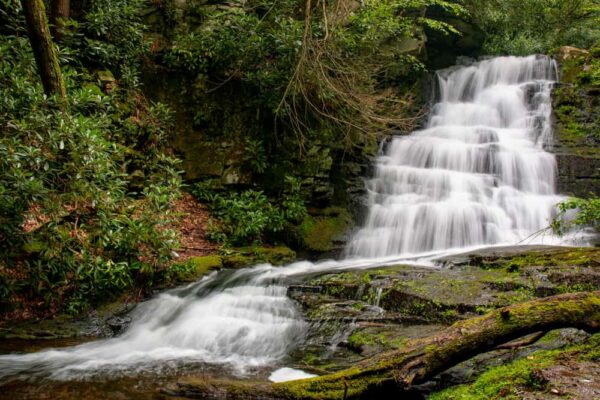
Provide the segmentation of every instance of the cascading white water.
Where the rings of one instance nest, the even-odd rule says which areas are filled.
[[[139,374],[149,372],[161,372],[186,366],[192,368],[204,364],[223,365],[242,375],[251,368],[274,364],[302,342],[308,326],[294,303],[286,296],[287,288],[286,283],[291,279],[320,271],[332,271],[337,269],[368,268],[382,264],[377,260],[353,260],[341,262],[331,260],[317,263],[302,261],[283,267],[276,267],[266,264],[247,269],[214,273],[200,281],[181,288],[171,290],[137,306],[133,313],[131,327],[121,336],[68,348],[47,350],[29,354],[14,354],[0,355],[0,383],[7,379],[49,378],[59,380],[82,379],[98,375],[107,376]],[[285,379],[305,376],[302,372],[288,369],[276,372],[271,379]]]
[[[49,376],[54,379],[80,378],[99,373],[136,373],[153,370],[173,361],[189,363],[197,362],[235,365],[240,373],[249,367],[265,365],[285,356],[294,345],[301,340],[305,330],[305,323],[286,294],[286,287],[275,283],[276,270],[269,266],[237,271],[229,276],[219,276],[215,273],[201,281],[185,287],[166,292],[154,299],[139,305],[132,315],[133,324],[121,337],[80,345],[72,348],[46,351],[25,355],[12,355],[0,356],[0,378],[25,373],[29,375]]]
[[[515,243],[548,224],[554,205],[562,199],[554,193],[555,162],[552,155],[543,151],[543,144],[550,139],[550,91],[555,75],[554,62],[548,58],[533,56],[525,58],[502,57],[438,74],[441,101],[434,108],[427,128],[408,136],[394,139],[385,155],[378,160],[376,177],[370,182],[371,204],[368,222],[349,245],[347,252],[353,259],[317,263],[301,262],[280,268],[264,265],[240,271],[216,273],[197,283],[167,292],[138,306],[132,315],[132,326],[119,337],[63,349],[43,351],[26,355],[12,354],[0,356],[0,379],[47,377],[55,379],[76,379],[100,373],[135,373],[160,370],[163,366],[205,363],[230,365],[240,372],[252,367],[273,364],[303,340],[307,327],[292,301],[286,295],[286,279],[320,271],[370,267],[407,257],[411,254],[475,245]],[[290,371],[282,370],[273,379],[290,376]]]
[[[442,71],[437,74],[441,101],[434,106],[426,128],[409,136],[394,138],[384,155],[378,158],[375,177],[369,182],[370,206],[366,225],[351,242],[347,252],[350,256],[375,257],[487,245],[515,244],[549,225],[555,212],[555,206],[562,198],[555,194],[556,161],[553,155],[544,151],[543,146],[552,139],[551,120],[551,90],[556,78],[556,62],[545,56],[501,57],[488,60],[466,67]],[[537,241],[552,242],[553,238],[537,237]]]

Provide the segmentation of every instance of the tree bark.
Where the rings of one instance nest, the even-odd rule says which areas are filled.
[[[70,0],[52,0],[51,5],[51,11],[50,15],[51,21],[51,30],[52,36],[56,42],[62,41],[64,34],[66,23],[70,16]]]
[[[43,0],[21,0],[27,24],[28,34],[45,93],[49,96],[57,95],[61,107],[65,107],[67,102],[66,95],[66,91],[56,52],[53,45],[50,33]]]
[[[390,398],[397,395],[414,384],[422,383],[453,366],[478,354],[492,350],[500,345],[533,333],[568,327],[575,327],[591,332],[600,331],[600,291],[594,292],[560,295],[502,308],[481,317],[458,322],[434,336],[410,341],[401,349],[378,355],[343,371],[314,378],[275,384],[195,380],[191,379],[180,382],[175,390],[166,390],[169,394],[190,396],[196,399],[207,395],[230,399],[306,399],[330,400],[380,398]]]

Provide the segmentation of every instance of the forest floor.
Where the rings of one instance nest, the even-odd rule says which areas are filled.
[[[192,257],[203,256],[215,253],[217,249],[215,243],[207,240],[207,225],[210,218],[210,214],[206,206],[201,203],[190,194],[184,192],[181,198],[174,205],[172,210],[179,216],[176,228],[179,232],[180,236],[181,245],[177,252],[179,256],[177,260],[182,261],[186,260]]]
[[[177,256],[172,263],[182,263],[194,257],[200,257],[215,254],[218,249],[216,244],[208,240],[206,229],[210,215],[205,205],[199,202],[190,194],[184,192],[181,198],[173,204],[171,210],[177,217],[177,223],[173,228],[178,231],[180,238],[180,247],[176,250]],[[31,293],[27,294],[22,293],[15,296],[11,303],[15,305],[11,310],[0,311],[0,327],[7,323],[22,321],[46,319],[55,317],[62,312],[64,304],[59,301],[54,301],[48,305],[44,298]],[[44,218],[36,216],[27,220],[24,225],[24,229],[35,229]],[[127,303],[140,301],[142,293],[136,288],[125,301]],[[9,271],[15,280],[25,280],[26,277],[18,267]],[[162,285],[163,281],[156,284]]]

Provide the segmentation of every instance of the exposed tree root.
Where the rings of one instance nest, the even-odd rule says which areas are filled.
[[[533,344],[543,337],[548,331],[540,331],[526,337],[522,340],[514,341],[500,345],[495,348],[496,350],[500,350],[504,349],[513,350],[526,346]]]

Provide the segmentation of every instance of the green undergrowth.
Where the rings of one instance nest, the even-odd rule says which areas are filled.
[[[427,8],[442,8],[452,15],[460,15],[465,12],[457,3],[443,0],[428,1],[416,0],[408,2],[393,0],[355,4],[345,1],[324,6],[313,3],[299,6],[296,1],[285,0],[273,4],[262,0],[255,0],[220,8],[208,7],[202,2],[189,2],[183,6],[176,0],[161,1],[163,42],[156,62],[187,77],[191,86],[189,108],[195,127],[212,136],[235,136],[241,129],[254,157],[248,157],[248,170],[258,175],[269,174],[273,163],[295,169],[293,163],[277,163],[277,152],[297,151],[301,152],[317,141],[349,149],[364,137],[382,129],[368,129],[375,125],[388,130],[389,111],[396,111],[392,103],[410,103],[412,94],[403,97],[396,91],[385,92],[387,97],[380,96],[381,84],[396,85],[412,81],[424,67],[415,55],[388,44],[421,38],[424,27],[446,34],[457,33],[451,25],[428,17]],[[388,51],[379,51],[385,45]]]
[[[306,209],[303,201],[299,194],[300,187],[298,180],[292,177],[286,177],[286,189],[276,198],[267,196],[264,192],[252,189],[244,190],[240,192],[234,190],[228,191],[215,191],[205,183],[198,183],[192,186],[192,192],[196,198],[208,205],[212,217],[208,224],[208,238],[229,247],[252,244],[271,243],[281,242],[281,238],[303,219],[306,215]]]
[[[527,392],[534,396],[544,396],[549,388],[548,382],[539,371],[560,361],[567,360],[571,362],[586,361],[600,362],[600,334],[595,334],[583,344],[570,346],[565,349],[546,351],[538,351],[533,353],[526,358],[515,361],[509,364],[491,368],[478,377],[475,382],[450,388],[434,394],[429,397],[430,400],[485,400],[494,398],[519,399],[523,398],[523,392]]]
[[[144,54],[143,29],[138,14],[141,1],[127,0],[112,1],[92,0],[81,11],[81,19],[72,22],[58,51],[67,91],[68,107],[61,109],[61,100],[44,95],[19,2],[7,1],[0,10],[0,173],[0,311],[17,312],[22,307],[30,307],[30,312],[46,315],[64,311],[75,314],[134,288],[143,290],[153,285],[171,259],[178,242],[171,205],[179,196],[181,183],[178,161],[166,151],[168,135],[173,123],[171,110],[163,104],[146,101],[139,85],[140,61]]]
[[[485,32],[485,41],[483,45],[484,54],[493,55],[511,55],[526,56],[532,54],[547,54],[557,47],[566,45],[586,48],[594,44],[600,36],[600,31],[598,27],[598,17],[600,13],[600,7],[595,0],[514,0],[493,1],[463,0],[463,3],[470,13],[473,22]]]
[[[198,183],[192,186],[192,193],[201,201],[208,205],[212,217],[208,225],[208,238],[227,247],[251,245],[286,243],[314,252],[326,252],[340,248],[336,241],[353,226],[353,219],[348,211],[340,207],[328,207],[324,209],[312,209],[308,212],[300,192],[300,184],[298,179],[287,176],[286,181],[286,188],[279,197],[270,197],[263,192],[251,189],[241,191],[231,190],[216,191],[205,183]]]

